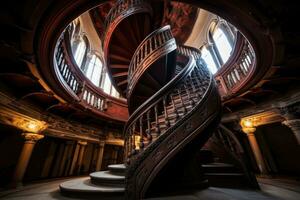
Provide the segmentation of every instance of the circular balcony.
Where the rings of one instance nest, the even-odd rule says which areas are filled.
[[[90,80],[83,72],[78,65],[78,60],[75,58],[72,50],[69,27],[68,26],[58,39],[54,54],[54,59],[53,61],[55,74],[59,82],[64,89],[67,94],[73,99],[73,104],[75,104],[83,109],[88,110],[94,113],[103,117],[120,121],[126,121],[128,116],[127,107],[127,103],[125,99],[121,97],[115,97],[105,92],[105,88],[101,88],[96,85],[91,78]],[[113,86],[110,84],[109,86],[111,91]],[[108,80],[104,81],[104,86],[107,81]],[[105,78],[109,79],[107,75]],[[98,82],[100,81],[100,77]]]

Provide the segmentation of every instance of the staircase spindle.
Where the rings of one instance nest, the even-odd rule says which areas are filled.
[[[180,89],[176,90],[178,91],[178,93],[183,109],[183,113],[184,115],[187,111],[187,110],[184,103],[183,99],[181,95]]]
[[[155,130],[157,135],[158,137],[160,133],[160,129],[158,115],[157,103],[154,107],[155,116],[156,130]]]
[[[150,114],[150,110],[148,110],[147,113],[147,133],[146,131],[147,137],[147,139],[150,143],[152,138],[151,135],[151,129]]]
[[[166,105],[167,96],[164,96],[163,99],[163,104],[165,116],[165,121],[166,127],[169,127],[170,125],[169,116],[168,118],[167,104]]]
[[[179,116],[176,105],[175,106],[175,102],[173,96],[174,95],[170,95],[172,105],[174,109],[175,117],[175,122],[179,117]]]
[[[188,86],[187,88],[187,84],[185,80],[183,86],[184,84],[184,88],[187,94],[188,100],[191,106],[195,105],[194,104],[193,97],[192,99]]]
[[[139,132],[140,130],[140,149],[143,150],[144,148],[143,132],[143,123],[142,125],[143,119],[143,115],[142,115],[139,120],[140,128]]]

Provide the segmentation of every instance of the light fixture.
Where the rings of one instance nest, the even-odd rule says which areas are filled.
[[[253,127],[253,122],[250,120],[244,120],[244,123],[243,121],[244,126],[248,128]]]
[[[46,126],[48,126],[46,122],[37,120],[15,118],[13,123],[15,126],[24,131],[32,133],[38,133],[42,131],[48,127]]]

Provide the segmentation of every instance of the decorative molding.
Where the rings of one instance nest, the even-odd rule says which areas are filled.
[[[34,143],[43,138],[44,138],[44,135],[42,135],[34,133],[23,133],[22,135],[26,142],[34,142]]]
[[[48,113],[41,113],[27,106],[20,102],[16,102],[11,98],[0,92],[0,123],[15,127],[23,132],[34,132],[49,136],[62,138],[66,139],[77,140],[81,140],[90,142],[97,143],[106,139],[107,132],[105,128],[96,128],[83,125],[77,122],[68,121],[57,116],[51,115]],[[122,142],[119,142],[121,134],[118,135],[117,132],[114,132],[114,138],[108,138],[106,143],[122,146]],[[30,127],[33,122],[36,127]]]

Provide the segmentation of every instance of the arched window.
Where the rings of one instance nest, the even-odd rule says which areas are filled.
[[[219,68],[221,68],[227,61],[231,55],[234,45],[236,38],[236,30],[228,23],[224,20],[222,19],[217,19],[219,20],[214,20],[211,24],[208,31],[207,38],[207,44],[201,48],[202,56],[208,67],[213,74],[217,72]]]
[[[83,60],[86,55],[87,47],[86,42],[81,38],[80,37],[79,41],[75,41],[75,42],[79,42],[78,43],[74,51],[74,58],[78,66],[81,68],[82,64],[83,64]]]
[[[90,59],[88,65],[87,65],[85,74],[87,78],[89,78],[93,83],[95,85],[99,87],[100,85],[100,80],[103,68],[103,64],[99,58],[99,57],[94,54],[93,54]]]
[[[69,29],[70,43],[74,59],[77,65],[81,70],[86,77],[96,86],[103,89],[102,90],[106,93],[110,95],[115,97],[120,98],[120,94],[117,91],[112,85],[111,81],[107,73],[104,65],[101,59],[98,54],[90,50],[91,49],[89,41],[86,35],[84,35],[82,30],[81,30],[79,17],[69,25]]]
[[[233,46],[234,45],[230,43],[225,33],[224,34],[224,30],[218,27],[214,32],[212,35],[213,40],[219,53],[222,60],[222,63],[226,63],[229,58],[230,57]]]
[[[214,75],[217,72],[218,68],[216,65],[216,64],[209,50],[207,50],[207,49],[204,45],[201,50],[201,53],[202,57],[206,63],[208,68],[209,68],[209,69]]]

